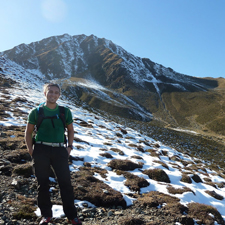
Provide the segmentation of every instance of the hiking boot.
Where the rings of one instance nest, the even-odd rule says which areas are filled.
[[[39,224],[42,225],[46,225],[51,221],[52,217],[43,217]]]
[[[74,220],[69,220],[70,223],[74,225],[82,225],[82,222],[77,218],[72,219]]]

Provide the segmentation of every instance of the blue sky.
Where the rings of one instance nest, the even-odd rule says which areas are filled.
[[[93,34],[98,37],[108,39],[119,45],[129,52],[136,56],[148,58],[155,62],[171,68],[178,72],[192,76],[203,77],[225,77],[225,0],[8,0],[10,1],[0,0],[0,27],[1,31],[0,38],[0,52],[11,48],[22,43],[28,44],[51,36],[64,34],[77,35],[82,34],[89,35]]]

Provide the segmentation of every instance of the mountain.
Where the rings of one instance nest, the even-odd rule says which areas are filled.
[[[80,106],[64,97],[63,95],[58,104],[71,108],[73,116],[73,123],[75,132],[72,151],[69,160],[72,184],[74,191],[74,202],[78,209],[78,214],[84,225],[99,224],[103,225],[116,224],[144,224],[165,225],[174,224],[195,225],[225,224],[225,168],[218,167],[217,156],[224,161],[223,151],[219,151],[215,142],[210,141],[201,145],[200,136],[174,131],[170,134],[165,128],[158,131],[155,126],[150,127],[153,135],[147,135],[137,129],[138,122],[134,124],[135,129],[121,124],[124,119],[120,118],[119,123],[115,122],[113,117],[87,110],[85,105]],[[24,134],[27,117],[30,110],[44,100],[42,86],[46,81],[46,77],[41,77],[39,73],[32,72],[4,57],[0,57],[0,191],[0,204],[1,208],[0,219],[0,224],[25,224],[36,225],[40,220],[40,212],[37,206],[37,181],[33,173],[32,161],[27,151],[24,141]],[[57,180],[52,172],[50,179],[50,192],[53,205],[53,225],[60,224],[67,224],[62,207]],[[206,147],[213,148],[213,156],[211,162],[201,157],[191,157],[191,151],[202,153]],[[180,151],[163,143],[172,140],[172,134],[177,135],[176,142],[182,139],[184,150]],[[191,148],[190,143],[196,140],[196,147]],[[155,140],[155,138],[163,140],[163,142]]]
[[[29,44],[22,44],[0,54],[15,62],[31,73],[36,74],[47,80],[55,80],[61,84],[65,95],[73,101],[80,102],[104,112],[112,114],[121,117],[143,121],[157,121],[163,124],[163,126],[177,127],[194,130],[201,133],[212,135],[225,135],[225,123],[223,115],[224,111],[224,88],[220,89],[224,82],[224,79],[200,78],[194,77],[175,72],[173,69],[165,67],[146,58],[141,58],[133,55],[111,41],[93,36],[79,35],[71,36],[65,33],[64,35],[51,37]]]

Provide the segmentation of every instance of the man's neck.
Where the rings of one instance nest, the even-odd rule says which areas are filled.
[[[56,103],[52,103],[46,102],[45,105],[50,109],[54,109],[58,106],[57,105]]]

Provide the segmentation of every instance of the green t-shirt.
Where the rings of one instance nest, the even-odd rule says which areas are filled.
[[[54,118],[53,121],[55,128],[53,126],[51,119],[44,119],[41,124],[37,132],[35,139],[37,141],[60,143],[64,142],[64,128],[62,120],[59,118]],[[59,109],[58,104],[55,109],[51,109],[44,105],[43,107],[45,116],[52,116],[59,115]],[[35,125],[36,125],[38,116],[38,112],[36,107],[30,113],[28,117],[28,123]],[[65,107],[65,115],[66,125],[70,125],[73,121],[72,116],[70,109]]]

